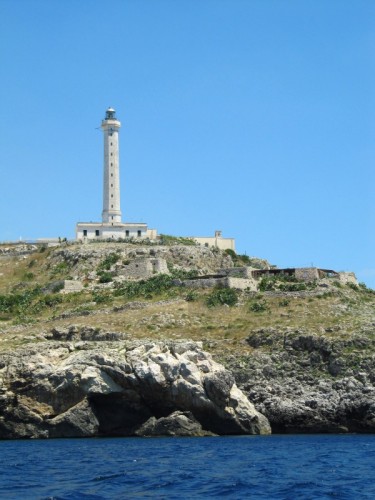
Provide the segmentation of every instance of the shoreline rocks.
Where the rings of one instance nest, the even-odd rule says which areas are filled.
[[[300,330],[294,331],[288,330],[281,332],[273,328],[252,331],[246,342],[253,348],[251,355],[239,364],[236,359],[228,359],[224,364],[233,374],[239,387],[255,405],[256,409],[267,417],[274,433],[339,433],[346,432],[375,433],[375,357],[373,353],[373,335],[365,335],[360,332],[348,338],[335,338]]]
[[[99,332],[95,329],[71,327],[61,332],[55,328],[48,336],[51,340],[34,344],[0,355],[0,439],[64,437],[167,435],[260,434],[269,434],[271,430],[267,419],[257,411],[236,385],[232,374],[218,363],[195,342],[133,342],[125,340],[122,336]]]

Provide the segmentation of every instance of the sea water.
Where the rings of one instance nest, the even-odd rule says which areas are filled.
[[[375,435],[274,435],[266,436],[192,438],[147,438],[73,439],[16,441],[0,441],[0,497],[8,499],[113,499],[138,498],[183,499],[215,498],[240,499],[244,498],[263,499],[375,499]]]

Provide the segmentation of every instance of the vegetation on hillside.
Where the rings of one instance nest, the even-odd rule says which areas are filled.
[[[239,267],[248,266],[252,267],[256,269],[263,269],[267,268],[269,264],[266,260],[253,257],[250,257],[245,254],[237,254],[234,250],[230,249],[226,249],[224,252],[231,257],[235,267]]]
[[[372,335],[370,325],[374,323],[375,291],[367,288],[363,285],[346,285],[334,280],[328,289],[321,288],[315,283],[308,286],[290,277],[262,278],[259,293],[226,289],[190,289],[176,285],[176,280],[195,276],[198,270],[186,271],[169,266],[170,275],[155,275],[146,280],[119,282],[106,281],[106,276],[113,280],[113,269],[122,257],[112,248],[95,268],[99,277],[97,286],[85,287],[80,293],[60,294],[62,280],[70,276],[72,269],[71,262],[58,262],[53,257],[53,250],[48,249],[26,256],[0,259],[0,328],[3,349],[55,325],[78,324],[87,324],[110,331],[125,331],[135,338],[153,337],[158,338],[190,338],[204,341],[212,351],[225,349],[241,351],[250,347],[244,347],[243,341],[253,329],[272,328],[282,331],[286,329],[305,329],[326,335],[345,336],[360,332]],[[23,325],[20,333],[14,334],[16,325]],[[306,294],[298,296],[299,290]]]

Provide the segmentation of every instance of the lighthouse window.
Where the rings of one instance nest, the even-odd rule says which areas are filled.
[[[138,237],[141,237],[141,230],[138,230],[137,233]]]
[[[126,237],[129,237],[129,233],[130,234],[128,229],[127,231],[126,229],[125,233]]]
[[[111,141],[110,145],[112,146],[113,144]]]
[[[113,155],[112,151],[111,153],[110,153],[112,157]]]
[[[111,187],[113,187],[113,184],[111,184]]]
[[[87,235],[87,231],[85,228],[83,231],[83,236],[86,237]]]
[[[111,194],[111,198],[113,198],[113,194]]]
[[[113,205],[111,205],[111,208],[113,208]],[[112,218],[113,218],[113,217],[112,216]]]
[[[99,230],[95,230],[95,234],[97,237],[100,236],[100,231]]]
[[[111,161],[111,166],[113,166],[113,163]]]
[[[113,177],[113,173],[111,173],[111,177]]]

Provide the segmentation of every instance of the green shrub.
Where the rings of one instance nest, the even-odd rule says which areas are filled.
[[[67,272],[69,268],[68,269],[68,264],[64,261],[55,265],[52,270],[51,273],[52,276],[61,275]]]
[[[53,293],[57,293],[63,289],[64,287],[64,283],[65,282],[61,281],[57,283],[56,283],[52,286],[51,291]]]
[[[290,300],[288,299],[283,299],[279,302],[279,306],[282,307],[286,307],[290,304]]]
[[[41,306],[53,307],[58,304],[63,302],[63,297],[60,295],[48,294],[44,296],[38,301],[37,306],[38,304]]]
[[[259,291],[272,291],[277,290],[277,280],[272,276],[265,276],[260,279],[258,287]]]
[[[24,279],[29,281],[33,279],[35,277],[34,273],[30,272],[26,272],[23,277]]]
[[[286,274],[278,274],[276,275],[269,275],[263,276],[259,282],[258,287],[260,291],[284,291],[288,292],[310,290],[316,288],[317,285],[315,281],[313,282],[307,282],[297,279],[295,276]]]
[[[167,262],[168,269],[171,274],[173,278],[182,280],[189,279],[196,277],[198,275],[198,271],[196,270],[190,270],[188,271],[175,268],[170,262]]]
[[[237,292],[233,289],[229,288],[219,288],[213,290],[206,300],[206,304],[210,307],[214,306],[223,305],[234,306],[238,301],[238,296]]]
[[[102,271],[99,275],[99,283],[108,283],[112,281],[113,280],[113,276],[112,273],[106,271]]]
[[[152,296],[154,294],[160,294],[174,287],[173,278],[172,276],[163,274],[159,274],[148,279],[135,282],[128,282],[117,286],[114,292],[114,296],[122,296],[128,298],[142,297],[145,298]]]
[[[231,249],[226,249],[225,252],[228,255],[234,260],[237,260],[237,255],[235,251]]]
[[[94,292],[92,297],[94,301],[98,304],[103,304],[112,302],[113,299],[112,294],[107,293],[103,292]]]
[[[188,302],[197,300],[198,295],[197,294],[195,291],[190,291],[186,294],[185,299]]]
[[[169,246],[173,245],[177,245],[196,246],[197,245],[196,241],[192,238],[180,237],[171,236],[171,235],[160,234],[159,239],[159,244]]]
[[[358,291],[359,289],[358,285],[357,285],[353,283],[349,282],[348,284],[347,282],[347,286],[353,290]]]
[[[0,313],[10,313],[18,315],[20,314],[24,314],[31,305],[35,297],[40,294],[40,287],[36,287],[32,290],[27,290],[21,293],[13,293],[5,295],[0,295]]]
[[[269,309],[265,301],[263,300],[259,301],[255,301],[251,303],[250,302],[249,309],[252,312],[258,313],[267,311]]]
[[[98,267],[98,271],[105,270],[109,271],[113,264],[115,264],[120,259],[120,255],[116,253],[112,253],[107,256],[104,259],[99,265]]]

